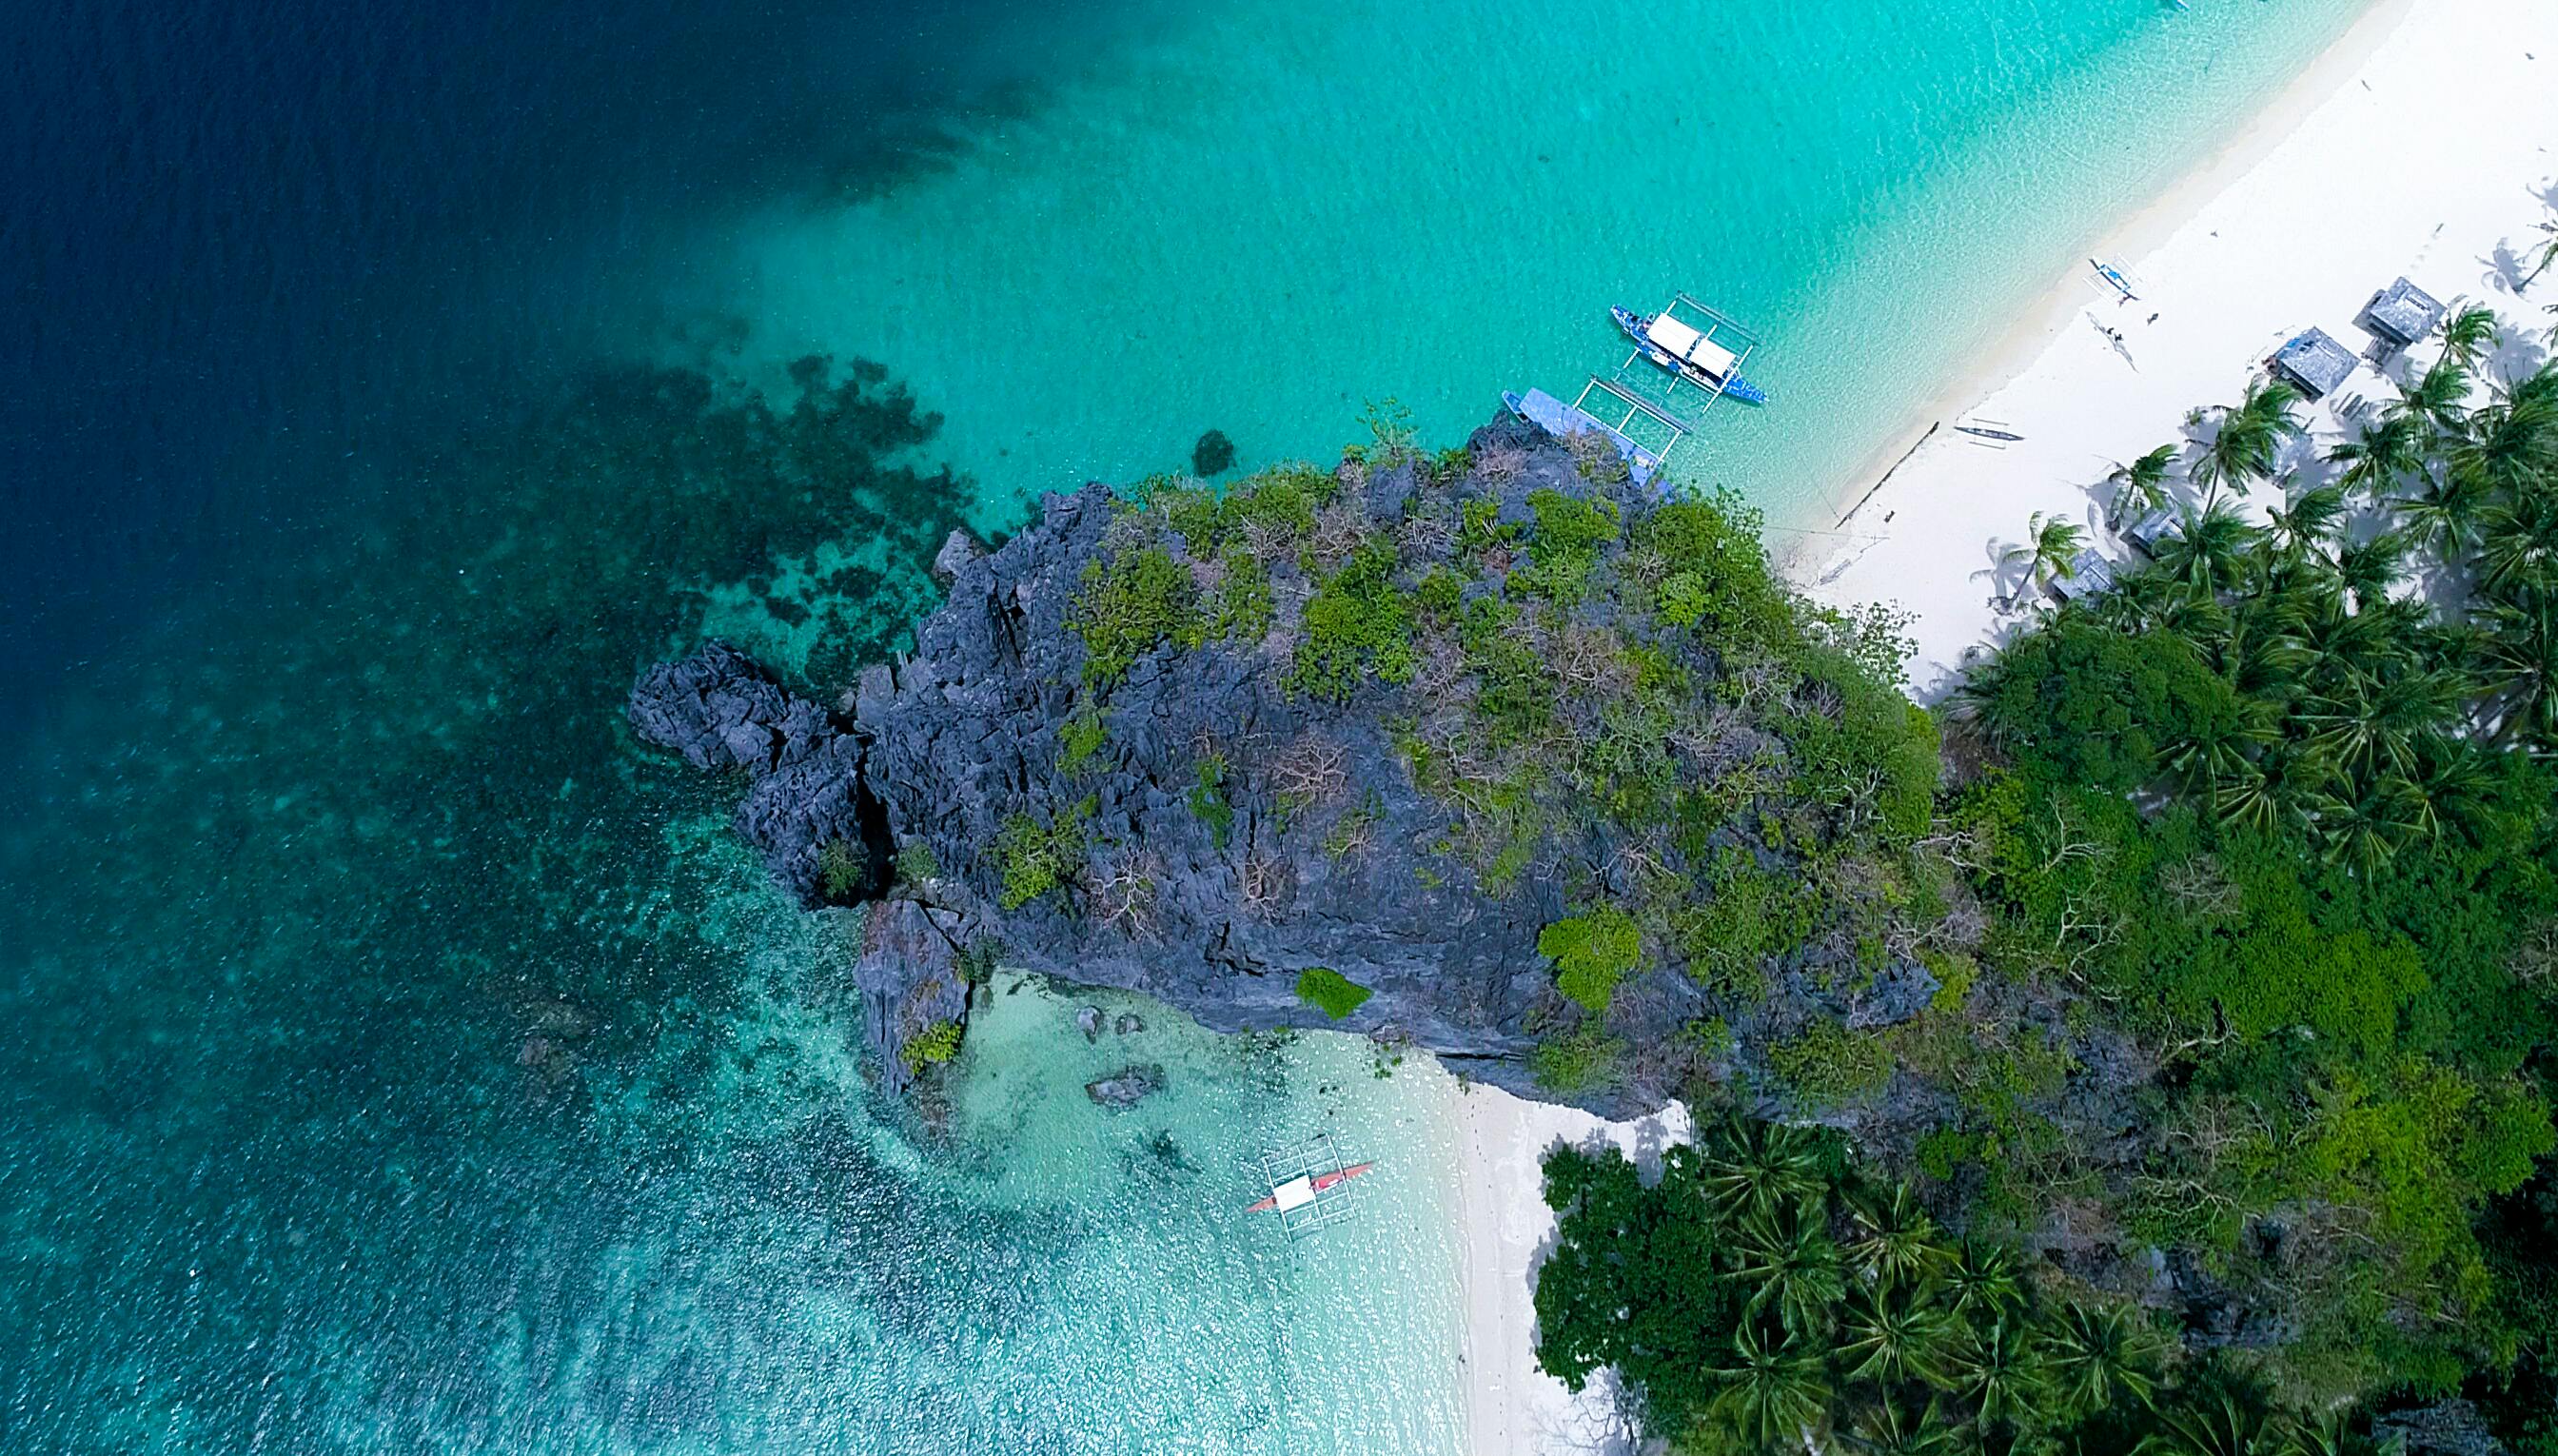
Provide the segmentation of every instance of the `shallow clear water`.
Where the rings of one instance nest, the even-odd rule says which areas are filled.
[[[693,776],[630,740],[619,703],[638,667],[719,630],[831,694],[933,600],[923,565],[953,522],[1010,527],[1038,489],[1177,467],[1210,425],[1255,460],[1334,449],[1371,396],[1399,395],[1434,442],[1479,421],[1501,386],[1561,387],[1616,359],[1600,308],[1685,284],[1766,327],[1776,408],[1717,416],[1700,459],[1782,513],[1857,454],[2101,214],[2170,168],[2344,23],[2351,0],[2204,1],[2174,20],[2140,3],[1646,5],[1548,16],[1520,4],[801,6],[442,8],[54,7],[12,17],[10,296],[0,419],[15,450],[0,503],[0,1445],[43,1452],[1459,1451],[1448,1081],[1329,1036],[1277,1047],[1209,1038],[1151,1008],[1142,1036],[1085,1044],[1065,1001],[1001,978],[945,1096],[920,1109],[877,1102],[858,1076],[845,980],[859,920],[789,908],[724,828],[737,786]],[[1350,1236],[1291,1249],[1238,1211],[1257,1144],[1328,1124],[1383,1163]],[[1080,1084],[1135,1060],[1166,1066],[1172,1090],[1125,1115],[1095,1109]],[[879,362],[843,391],[799,399],[779,363],[811,347]]]
[[[1330,452],[1358,435],[1365,401],[1395,395],[1431,442],[1459,441],[1510,389],[1537,385],[1566,396],[1626,359],[1608,305],[1649,310],[1686,288],[1765,336],[1748,371],[1776,395],[1767,410],[1721,404],[1674,462],[1690,480],[1738,488],[1779,521],[1810,522],[1868,457],[2102,226],[2169,180],[2362,8],[2359,0],[2203,0],[2182,14],[2149,0],[2046,0],[1975,5],[1666,2],[1556,8],[1523,0],[1335,4],[1312,23],[1297,6],[1253,0],[1217,7],[1026,116],[988,125],[948,173],[850,208],[775,215],[740,232],[753,353],[822,346],[887,360],[949,417],[944,453],[1006,500],[1071,484],[1183,469],[1202,430],[1220,427],[1253,463]]]

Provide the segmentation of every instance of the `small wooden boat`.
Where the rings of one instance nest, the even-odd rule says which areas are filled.
[[[1967,425],[1958,425],[1954,427],[1957,431],[1988,439],[2009,442],[2021,441],[2024,437],[2018,434],[2003,430]]]
[[[1271,1195],[1247,1207],[1245,1211],[1255,1213],[1296,1209],[1310,1203],[1318,1196],[1347,1181],[1371,1171],[1376,1165],[1372,1162],[1362,1162],[1327,1171],[1300,1176],[1276,1187]]]

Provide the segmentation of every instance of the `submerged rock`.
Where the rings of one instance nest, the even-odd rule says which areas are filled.
[[[1076,1016],[1076,1023],[1089,1044],[1095,1042],[1103,1026],[1105,1013],[1099,1007],[1087,1005],[1079,1009]]]
[[[1086,1094],[1096,1103],[1124,1110],[1165,1088],[1164,1069],[1160,1066],[1137,1066],[1131,1065],[1108,1077],[1085,1084]]]
[[[1230,439],[1222,431],[1211,428],[1204,433],[1196,443],[1192,457],[1193,474],[1204,479],[1216,476],[1232,468],[1237,453]]]
[[[1113,1027],[1114,1035],[1125,1036],[1145,1031],[1145,1024],[1141,1018],[1134,1013],[1122,1013],[1116,1019]]]

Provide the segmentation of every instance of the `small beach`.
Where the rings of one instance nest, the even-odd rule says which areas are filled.
[[[2367,299],[2402,275],[2452,308],[2485,303],[2524,336],[2488,366],[2535,364],[2558,287],[2545,279],[2527,300],[2512,290],[2542,224],[2558,217],[2558,13],[2525,0],[2388,0],[2370,13],[2204,166],[2088,250],[2122,269],[2138,298],[2123,303],[2080,257],[1988,356],[1839,491],[1845,515],[1791,547],[1790,574],[1818,597],[1842,605],[1892,601],[1914,614],[1911,689],[1930,702],[1954,685],[1967,655],[2025,619],[1992,601],[2016,590],[2021,568],[1999,564],[2036,512],[2080,523],[2099,550],[2120,560],[2130,549],[2105,532],[2111,471],[2159,445],[2183,441],[2189,410],[2236,400],[2250,375],[2289,338],[2316,326],[2356,352],[2374,343],[2356,321]],[[2391,397],[2391,383],[2367,364],[2305,415],[2321,453],[2342,434],[2338,409]],[[2392,365],[2431,364],[2437,347],[2419,343]],[[1962,431],[1963,425],[2022,437],[2006,441]]]
[[[1468,1449],[1475,1453],[1632,1453],[1635,1444],[1627,1422],[1617,1417],[1605,1378],[1576,1394],[1538,1367],[1534,1352],[1533,1272],[1555,1231],[1555,1217],[1542,1200],[1541,1158],[1555,1143],[1604,1140],[1622,1148],[1649,1170],[1661,1147],[1687,1138],[1691,1130],[1686,1109],[1675,1103],[1634,1122],[1612,1122],[1574,1108],[1523,1099],[1496,1089],[1475,1085],[1454,1101],[1461,1169],[1458,1195],[1464,1245]]]

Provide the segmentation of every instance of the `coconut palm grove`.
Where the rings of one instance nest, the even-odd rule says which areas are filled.
[[[2405,1432],[2367,1413],[2461,1392],[2513,1449],[2555,1451],[2558,1209],[2549,1100],[2558,916],[2558,368],[2481,310],[2454,316],[2395,397],[2358,411],[2343,444],[2309,453],[2291,388],[2263,381],[2112,477],[2111,521],[2149,520],[2150,561],[2041,614],[1972,670],[1942,712],[1947,764],[1930,824],[1897,846],[1903,893],[1883,935],[1914,949],[1940,981],[1927,1012],[1902,1026],[1821,1028],[1777,1049],[1764,1083],[1697,1087],[1711,1130],[1642,1171],[1617,1153],[1557,1148],[1545,1168],[1562,1232],[1537,1285],[1540,1363],[1575,1386],[1614,1372],[1645,1430],[1689,1451],[2323,1453],[2381,1448]],[[2078,527],[2038,517],[2013,560],[2024,579],[2067,583]],[[1767,1110],[1791,1127],[1709,1110]]]

